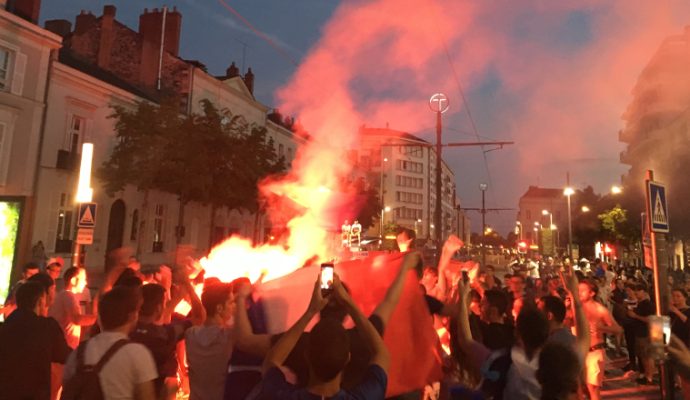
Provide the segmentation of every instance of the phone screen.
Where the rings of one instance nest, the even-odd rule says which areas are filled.
[[[328,290],[332,289],[334,267],[334,263],[322,263],[321,266],[321,284],[320,286],[322,290]]]

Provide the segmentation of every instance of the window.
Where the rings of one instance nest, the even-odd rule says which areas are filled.
[[[284,157],[284,153],[285,153],[284,149],[284,145],[283,144],[279,144],[278,147],[278,157]]]
[[[400,170],[410,172],[419,173],[423,173],[423,165],[424,164],[415,162],[403,160],[397,160],[397,169]]]
[[[11,53],[8,49],[0,47],[0,89],[4,90],[8,88],[10,83],[10,67]]]
[[[130,240],[132,241],[136,241],[137,239],[138,233],[139,215],[138,210],[134,210],[133,214],[132,215],[132,222],[130,236]]]
[[[287,158],[288,162],[292,161],[293,157],[293,149],[291,148],[287,148]]]
[[[85,128],[85,119],[76,115],[72,115],[68,132],[68,138],[69,144],[68,150],[74,154],[80,153],[80,149],[81,145],[84,140]]]
[[[155,207],[155,212],[153,224],[153,252],[163,252],[164,214],[164,206],[161,204],[157,204]]]
[[[57,230],[55,246],[55,253],[68,253],[72,251],[72,227],[74,216],[74,211],[67,206],[71,203],[71,196],[67,193],[61,193],[60,197],[58,213]]]

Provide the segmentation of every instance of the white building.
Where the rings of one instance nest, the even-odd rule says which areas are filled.
[[[434,238],[435,186],[435,171],[436,155],[435,150],[428,142],[407,133],[385,128],[362,128],[360,132],[361,142],[357,151],[356,169],[368,175],[368,181],[378,186],[382,205],[383,224],[392,223],[415,230],[418,237]],[[444,161],[442,165],[442,238],[461,232],[464,226],[466,233],[463,237],[469,237],[469,222],[460,210],[456,194],[455,175]],[[378,225],[369,229],[368,236],[378,236],[381,229],[380,220]]]
[[[94,143],[94,170],[107,160],[115,144],[114,120],[109,118],[115,105],[134,108],[138,101],[156,101],[155,93],[143,83],[139,84],[123,78],[123,73],[106,63],[122,54],[101,54],[112,49],[102,42],[104,27],[115,30],[113,34],[136,38],[136,32],[119,23],[114,23],[115,8],[106,5],[103,17],[97,18],[89,13],[79,14],[74,32],[68,21],[48,21],[48,25],[70,40],[72,48],[60,51],[60,59],[53,62],[48,90],[45,137],[41,154],[36,212],[32,219],[35,228],[31,242],[43,241],[49,255],[59,255],[70,261],[76,230],[76,206],[73,195],[76,191],[81,144],[86,141]],[[143,264],[173,263],[175,258],[179,203],[176,195],[155,191],[145,194],[129,186],[111,198],[106,194],[101,184],[93,178],[94,201],[98,206],[93,244],[86,246],[85,266],[92,272],[101,273],[108,264],[107,256],[112,249],[130,247]],[[278,153],[284,152],[288,163],[294,156],[298,144],[289,129],[268,120],[268,108],[252,96],[250,75],[216,77],[209,75],[199,62],[186,62],[177,57],[170,57],[166,68],[175,70],[169,81],[185,89],[187,112],[200,112],[200,100],[207,99],[230,117],[238,116],[237,122],[265,126],[273,139]],[[211,216],[211,207],[196,203],[188,203],[185,208],[181,244],[191,248],[195,257],[207,253],[211,245],[235,232],[251,239],[255,229],[256,216],[220,208]],[[91,35],[100,39],[101,44],[91,61],[78,51],[82,43],[92,43],[96,40],[83,40]],[[260,218],[257,239],[262,241],[270,227]],[[142,14],[141,22],[160,17],[159,11]]]
[[[36,177],[37,159],[43,138],[42,131],[46,102],[46,90],[51,56],[61,43],[60,37],[36,25],[40,1],[14,1],[12,12],[6,11],[4,1],[0,3],[0,303],[5,299],[13,266],[17,277],[18,266],[31,258],[30,252],[32,245],[30,215],[36,207]]]

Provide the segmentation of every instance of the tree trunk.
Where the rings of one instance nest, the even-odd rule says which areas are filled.
[[[184,235],[184,216],[185,206],[187,201],[180,195],[179,200],[178,219],[176,231],[176,244],[178,247],[182,243],[182,239]]]
[[[146,230],[146,223],[148,215],[148,206],[149,200],[150,190],[146,189],[144,195],[144,200],[142,204],[142,209],[140,215],[140,219],[137,236],[137,240],[136,251],[135,255],[138,259],[142,251],[143,241],[145,236]]]
[[[215,219],[217,207],[212,202],[211,207],[209,222],[210,230],[209,235],[208,248],[209,252],[214,245],[215,245],[214,241],[215,223]]]
[[[257,245],[259,242],[258,235],[259,237],[259,225],[261,213],[260,209],[257,209],[255,216],[254,226],[253,239],[254,244]]]

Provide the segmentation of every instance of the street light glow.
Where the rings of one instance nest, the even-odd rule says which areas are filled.
[[[590,208],[588,206],[584,205],[581,207],[581,211],[584,213],[586,213],[590,211]]]
[[[570,196],[574,194],[575,193],[574,189],[570,187],[566,187],[563,192],[565,196]]]
[[[542,215],[544,215],[545,216],[550,214],[551,213],[547,210],[546,209],[542,210]]]
[[[615,195],[615,194],[619,194],[622,193],[622,188],[616,185],[613,185],[611,188],[611,193]]]
[[[535,227],[537,227],[541,224],[539,222],[535,221],[534,223]]]
[[[389,212],[391,211],[391,207],[390,206],[386,206],[384,209],[385,212]]]
[[[553,230],[557,230],[557,226],[555,224],[551,224],[550,229]]]
[[[77,203],[87,203],[92,201],[93,195],[93,190],[90,185],[91,181],[91,172],[93,156],[93,143],[83,143],[82,148],[82,154],[77,191],[75,198]]]

